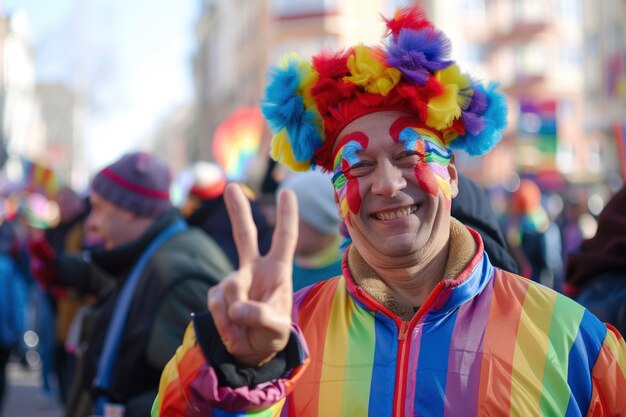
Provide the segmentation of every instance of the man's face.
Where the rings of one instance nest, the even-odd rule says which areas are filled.
[[[437,134],[429,130],[415,117],[396,111],[386,111],[368,114],[355,120],[345,127],[336,139],[334,150],[334,174],[333,181],[340,212],[345,221],[354,244],[365,257],[369,254],[376,257],[395,258],[411,255],[423,256],[419,251],[439,248],[449,237],[451,200],[457,193],[457,175],[450,151],[444,146]]]
[[[90,214],[87,220],[87,226],[88,232],[102,239],[106,249],[112,249],[130,241],[134,239],[134,234],[133,221],[135,217],[132,212],[119,208],[98,194],[92,191],[90,195],[90,200],[92,207]]]

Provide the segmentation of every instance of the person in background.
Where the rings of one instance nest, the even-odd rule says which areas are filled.
[[[502,228],[487,196],[484,190],[476,183],[471,179],[465,175],[459,174],[458,184],[459,192],[457,196],[452,200],[451,216],[480,233],[482,239],[484,244],[485,251],[489,256],[490,260],[493,265],[510,272],[518,273],[519,269],[517,264],[510,252]]]
[[[595,236],[582,242],[579,251],[571,254],[568,259],[566,272],[564,292],[587,308],[602,320],[615,326],[622,334],[626,334],[626,186],[623,186],[610,200],[600,214],[598,220],[598,226]]]
[[[209,162],[201,161],[194,164],[193,169],[193,181],[186,200],[181,208],[181,212],[189,225],[197,227],[205,231],[218,245],[228,257],[234,267],[238,267],[238,257],[232,234],[232,226],[227,214],[223,193],[228,180],[219,166]],[[253,216],[258,232],[258,241],[261,253],[265,254],[269,248],[271,240],[272,228],[258,209],[255,203],[251,201]]]
[[[519,263],[526,265],[526,271],[524,275],[533,280],[551,288],[555,288],[555,275],[550,267],[552,259],[556,258],[560,259],[561,253],[561,245],[548,245],[548,235],[554,237],[556,225],[552,223],[547,213],[541,204],[541,191],[534,181],[526,179],[521,181],[519,188],[514,192],[512,202],[514,211],[519,218],[517,222],[519,241],[515,242],[519,247]]]
[[[88,258],[56,253],[45,240],[31,242],[34,275],[46,286],[72,287],[83,293],[95,295],[98,301],[89,317],[84,319],[83,332],[87,347],[79,362],[66,411],[66,417],[84,417],[92,415],[107,415],[111,410],[123,408],[126,417],[147,415],[158,385],[159,376],[167,360],[174,352],[191,314],[207,310],[204,298],[209,288],[220,280],[232,268],[226,257],[213,241],[200,230],[188,227],[170,201],[169,192],[171,178],[168,167],[150,153],[135,152],[127,154],[97,173],[91,184],[90,200],[92,208],[86,223],[89,232],[101,238],[105,248],[90,250]]]
[[[4,198],[0,203],[0,416],[3,416],[3,405],[7,384],[6,368],[12,352],[19,345],[25,330],[25,312],[28,295],[28,286],[27,279],[20,269],[15,259],[16,239],[12,224],[7,220],[4,208]]]
[[[293,274],[293,290],[296,291],[322,280],[334,277],[341,273],[341,267],[342,255],[340,249],[342,238],[339,229],[341,222],[334,199],[334,193],[331,181],[331,175],[316,171],[293,173],[279,186],[279,192],[286,189],[292,190],[295,194],[298,202],[299,221],[298,226],[298,240],[295,251]]]
[[[58,342],[56,338],[58,320],[56,306],[56,299],[64,296],[65,290],[52,290],[40,285],[32,285],[31,289],[32,313],[32,323],[28,323],[37,336],[37,343],[35,349],[39,356],[39,367],[41,378],[41,390],[37,393],[35,400],[40,408],[51,408],[59,404],[61,397],[59,391],[60,380],[55,355]],[[28,249],[28,243],[32,240],[45,240],[46,232],[59,223],[59,209],[57,203],[38,191],[30,191],[25,193],[20,205],[19,216],[19,223],[24,234],[22,246],[26,249],[26,257],[30,263],[32,259]]]
[[[331,173],[337,205],[351,240],[343,259],[342,274],[292,294],[291,266],[297,241],[298,210],[295,195],[287,189],[279,197],[276,229],[268,256],[259,256],[248,201],[237,185],[227,187],[225,195],[240,258],[240,267],[208,292],[209,312],[195,316],[177,353],[165,368],[152,416],[199,415],[239,416],[248,414],[282,416],[549,416],[622,415],[626,407],[626,345],[621,335],[574,301],[544,286],[491,265],[480,235],[451,216],[452,199],[458,194],[458,174],[452,148],[477,157],[488,152],[500,141],[506,122],[506,99],[493,83],[484,86],[465,73],[448,57],[450,42],[417,7],[398,10],[387,22],[388,36],[383,45],[359,45],[337,52],[324,50],[309,61],[290,55],[271,71],[262,111],[274,133],[270,154],[281,163],[300,172],[315,166]]]
[[[54,199],[59,208],[59,221],[56,226],[45,231],[45,238],[52,248],[58,254],[80,255],[85,248],[85,238],[86,220],[89,213],[89,205],[87,199],[82,197],[69,187],[62,187],[57,193]],[[72,290],[58,290],[53,293],[56,319],[56,342],[54,350],[54,366],[58,380],[60,400],[64,405],[67,401],[75,364],[75,357],[66,350],[66,343],[70,326],[78,311],[86,304],[94,302]]]

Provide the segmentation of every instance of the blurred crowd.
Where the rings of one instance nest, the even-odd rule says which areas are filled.
[[[25,185],[4,183],[0,198],[0,387],[0,416],[3,394],[8,395],[5,369],[9,360],[40,371],[41,391],[36,399],[42,407],[58,403],[65,405],[66,416],[87,416],[107,404],[103,397],[125,405],[125,416],[147,415],[154,399],[162,369],[178,347],[191,313],[206,310],[206,290],[239,265],[223,192],[229,180],[217,164],[201,161],[189,168],[193,176],[180,204],[173,204],[169,194],[173,182],[166,164],[147,152],[134,152],[124,156],[95,175],[87,192],[64,187],[49,194]],[[582,196],[572,199],[569,190],[545,190],[533,179],[523,179],[512,189],[483,189],[471,179],[461,176],[459,196],[453,200],[452,215],[481,234],[492,263],[575,298],[602,319],[626,333],[626,188],[614,194],[601,212],[591,214]],[[346,237],[336,208],[330,174],[314,171],[299,173],[279,171],[270,163],[261,191],[243,185],[249,198],[261,253],[269,251],[275,218],[275,197],[282,189],[294,190],[299,206],[299,235],[293,267],[293,291],[341,273],[343,241]]]

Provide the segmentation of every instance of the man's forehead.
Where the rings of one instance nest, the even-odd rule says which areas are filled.
[[[382,141],[388,144],[397,143],[401,147],[403,143],[401,132],[408,128],[412,129],[417,133],[420,138],[432,138],[442,142],[441,134],[429,128],[417,117],[407,113],[396,111],[382,111],[368,114],[357,119],[344,128],[335,141],[334,148],[335,153],[353,139],[358,141],[359,143],[364,142],[369,143]],[[362,143],[364,149],[367,147],[365,143]]]
[[[391,111],[379,111],[366,114],[352,121],[341,131],[337,137],[338,140],[347,134],[354,131],[361,131],[367,134],[369,130],[375,130],[387,128],[395,120],[405,117],[416,118],[408,113],[393,110]]]
[[[90,202],[93,206],[108,207],[112,209],[115,209],[122,210],[122,209],[115,205],[115,204],[108,200],[100,194],[92,190],[91,189],[89,196]]]

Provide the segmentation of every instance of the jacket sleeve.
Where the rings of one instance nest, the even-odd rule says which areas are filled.
[[[181,245],[168,248],[157,253],[145,272],[154,284],[148,291],[153,291],[150,296],[158,306],[151,328],[146,349],[148,363],[157,369],[161,370],[174,354],[182,339],[192,314],[200,313],[207,310],[206,296],[209,288],[219,282],[220,279],[233,269],[218,248],[208,247],[207,251],[213,249],[214,254],[209,261],[195,258],[192,252]]]
[[[213,415],[218,409],[225,416],[239,416],[244,411],[266,411],[268,416],[281,416],[281,411],[287,397],[291,392],[308,363],[306,348],[301,332],[294,326],[290,343],[295,340],[297,347],[297,363],[295,367],[290,367],[281,375],[261,383],[258,378],[252,377],[253,385],[229,386],[227,381],[232,381],[232,376],[224,376],[223,371],[214,366],[207,357],[207,340],[214,340],[216,334],[206,334],[208,330],[199,326],[202,321],[194,317],[194,322],[188,326],[183,342],[163,371],[159,387],[159,391],[152,408],[152,417],[196,415]],[[215,329],[208,329],[209,333],[213,333]],[[212,351],[219,350],[212,346]]]
[[[105,296],[117,286],[115,278],[108,274],[93,263],[88,261],[77,255],[65,254],[60,254],[57,263],[59,271],[59,285],[72,288],[83,294],[93,295],[100,299]]]
[[[626,372],[626,345],[624,339],[617,330],[610,325],[607,325],[608,330],[596,361],[592,371],[592,390],[588,416],[626,416]]]

